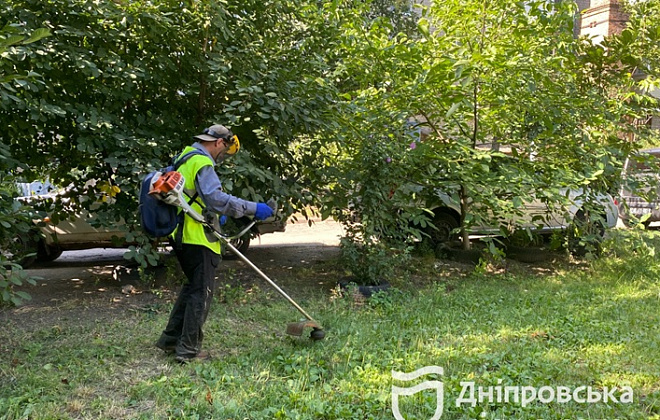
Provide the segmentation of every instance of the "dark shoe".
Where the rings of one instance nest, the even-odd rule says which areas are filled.
[[[166,345],[162,344],[160,341],[156,343],[155,346],[167,353],[171,353],[175,352],[176,346],[177,345]]]
[[[187,356],[177,355],[175,358],[176,361],[183,364],[193,361],[207,361],[211,359],[211,356],[209,352],[203,350],[196,354],[197,355]]]

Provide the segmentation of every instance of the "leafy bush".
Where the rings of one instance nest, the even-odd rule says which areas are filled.
[[[8,145],[4,141],[0,143],[0,304],[18,304],[22,301],[30,298],[26,292],[14,291],[14,286],[21,286],[25,283],[35,284],[34,278],[30,277],[23,271],[20,261],[25,258],[31,258],[29,246],[32,224],[31,210],[14,198],[17,194],[14,187],[16,179],[14,174],[25,168],[20,162],[12,158]],[[24,33],[15,25],[6,24],[0,31],[0,90],[0,110],[23,106],[23,100],[17,96],[17,87],[26,87],[33,90],[38,90],[34,82],[37,75],[29,72],[16,73],[11,61],[20,57],[24,47],[50,35],[49,30],[42,28],[36,29],[31,33]]]
[[[358,283],[375,285],[391,276],[397,267],[401,266],[408,259],[411,241],[421,235],[411,222],[423,212],[412,199],[406,189],[401,186],[405,184],[409,168],[411,144],[415,144],[414,139],[405,133],[405,119],[385,113],[379,115],[365,107],[365,112],[360,115],[356,106],[354,114],[355,120],[361,122],[343,134],[343,144],[341,157],[335,163],[330,193],[326,197],[325,207],[334,209],[334,215],[345,227],[345,236],[341,241],[342,261]]]
[[[378,285],[391,278],[398,261],[395,253],[394,253],[383,244],[372,240],[360,241],[353,237],[345,237],[341,239],[341,259],[344,267],[350,271],[352,275],[351,280],[357,284],[362,285]]]
[[[15,161],[11,159],[6,147],[0,142],[0,175],[0,191],[0,304],[18,304],[23,300],[29,299],[29,295],[21,291],[14,291],[14,286],[21,286],[25,283],[35,284],[34,279],[28,276],[19,263],[25,258],[32,258],[31,251],[27,245],[30,241],[33,226],[31,209],[15,199],[14,178],[7,170],[8,165],[15,165]]]

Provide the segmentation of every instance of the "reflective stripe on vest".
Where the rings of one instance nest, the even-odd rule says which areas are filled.
[[[184,218],[182,243],[205,246],[220,255],[221,249],[220,241],[211,235],[206,234],[203,225],[197,222],[189,216],[185,214]],[[193,155],[177,169],[184,176],[184,190],[193,192],[196,190],[194,181],[198,172],[202,167],[214,165],[209,157],[202,155]],[[190,205],[197,213],[202,214],[205,206],[199,197]],[[193,150],[193,146],[187,146],[179,156],[180,157]],[[179,225],[171,237],[176,238],[176,233],[180,227]],[[183,197],[189,201],[191,197]]]

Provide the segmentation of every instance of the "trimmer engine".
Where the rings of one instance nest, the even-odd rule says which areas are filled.
[[[176,206],[181,206],[181,194],[183,191],[184,183],[185,181],[181,173],[175,171],[171,171],[164,174],[156,173],[153,178],[150,187],[149,194],[152,195],[168,204]]]

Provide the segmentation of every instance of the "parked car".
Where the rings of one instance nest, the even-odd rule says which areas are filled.
[[[513,220],[514,224],[519,228],[524,228],[542,235],[548,235],[557,230],[567,230],[571,226],[580,225],[584,236],[594,234],[602,239],[606,229],[616,226],[618,215],[618,209],[612,197],[607,194],[596,194],[590,206],[586,206],[583,190],[565,190],[570,204],[565,210],[550,210],[546,204],[539,200],[523,203],[522,214]],[[449,195],[436,189],[432,202],[428,204],[434,215],[432,221],[435,228],[429,226],[425,231],[433,243],[438,244],[448,242],[456,236],[456,230],[460,225],[460,204]],[[474,235],[496,235],[501,234],[499,227],[493,224],[484,223],[471,227],[469,234]],[[594,208],[597,208],[599,218],[595,225],[585,222],[589,221]],[[576,241],[573,246],[577,249],[572,251],[580,252]],[[589,225],[588,230],[583,227]]]
[[[39,220],[35,220],[35,232],[20,239],[25,251],[31,252],[34,256],[23,261],[24,268],[36,261],[43,262],[55,261],[64,251],[97,248],[122,248],[131,245],[126,240],[128,229],[126,225],[120,222],[113,226],[101,228],[94,227],[91,223],[93,215],[84,211],[74,215],[70,218],[53,223],[49,217]],[[63,198],[67,190],[53,186],[50,182],[31,182],[16,185],[21,195],[18,199],[27,203],[50,198],[56,200]],[[249,247],[251,238],[262,234],[285,231],[286,221],[273,217],[256,223],[249,232],[239,238],[234,239],[230,242],[241,252],[245,252]],[[238,232],[251,221],[247,218],[233,220],[227,229]],[[229,254],[223,257],[231,257]]]
[[[647,226],[651,223],[660,221],[660,188],[658,182],[660,178],[658,171],[648,164],[649,159],[658,159],[660,155],[660,148],[653,148],[639,151],[636,157],[626,159],[622,172],[622,181],[618,198],[619,214],[623,223],[629,227],[641,220]],[[655,186],[649,186],[652,182]],[[652,187],[656,191],[651,191]]]

